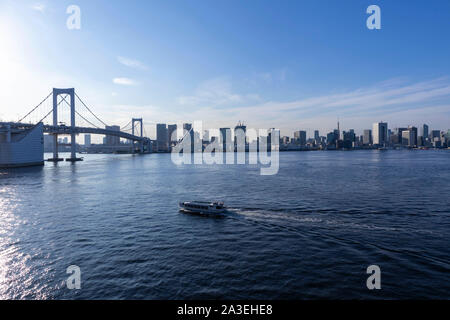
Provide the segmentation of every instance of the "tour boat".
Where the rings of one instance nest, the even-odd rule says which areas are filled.
[[[192,201],[184,201],[186,202],[181,202],[179,203],[180,211],[191,213],[209,214],[214,215],[219,215],[224,214],[226,210],[223,202],[216,201],[214,202]]]

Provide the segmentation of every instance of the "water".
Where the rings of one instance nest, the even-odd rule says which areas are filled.
[[[450,248],[449,243],[450,219],[450,151],[398,151],[302,152],[280,153],[280,174],[273,176],[259,176],[259,168],[241,165],[227,166],[173,166],[169,154],[134,155],[88,155],[82,163],[47,164],[43,167],[0,171],[0,299],[235,299],[392,298],[450,298]],[[231,208],[228,216],[220,219],[178,213],[177,202],[191,199],[222,199]],[[380,265],[382,290],[369,291],[366,286],[366,268],[373,264]],[[66,289],[66,267],[78,264],[82,273],[81,291]]]

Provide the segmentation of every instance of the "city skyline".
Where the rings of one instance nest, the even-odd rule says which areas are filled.
[[[82,16],[81,30],[66,29],[66,9],[70,2],[30,1],[2,1],[0,13],[0,32],[3,49],[0,54],[1,80],[0,102],[4,106],[0,112],[1,120],[16,120],[53,87],[75,87],[111,124],[122,125],[128,121],[129,113],[141,116],[148,121],[147,131],[154,139],[157,123],[204,121],[205,125],[218,128],[236,123],[240,119],[255,128],[279,127],[283,136],[302,127],[310,133],[316,129],[325,132],[333,129],[338,117],[344,127],[361,131],[370,127],[374,121],[385,121],[396,127],[426,123],[435,128],[446,129],[450,123],[450,63],[447,57],[449,44],[443,40],[449,28],[444,12],[450,4],[442,2],[442,13],[433,13],[433,20],[425,14],[433,10],[425,4],[409,3],[407,16],[401,3],[379,2],[383,15],[383,28],[374,32],[365,28],[366,6],[362,4],[328,2],[326,12],[315,2],[277,5],[269,2],[194,4],[180,1],[109,6],[101,1],[95,5],[87,1],[78,1]],[[408,23],[420,18],[421,25]],[[56,45],[53,39],[65,39]],[[220,13],[233,19],[224,19]]]

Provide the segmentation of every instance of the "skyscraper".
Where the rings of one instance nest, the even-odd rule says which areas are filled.
[[[427,139],[429,135],[429,126],[427,124],[423,124],[422,128],[421,129],[421,136],[425,139]]]
[[[168,136],[169,146],[171,146],[177,143],[177,139],[178,140],[176,135],[177,129],[177,125],[175,124],[171,124],[173,125],[168,125]],[[175,135],[174,133],[175,131]]]
[[[223,152],[227,152],[232,151],[232,142],[230,141],[231,139],[231,132],[230,128],[220,128],[220,135],[219,142],[222,143]]]
[[[373,144],[381,146],[387,144],[388,142],[388,124],[383,122],[373,123],[373,128],[372,132],[373,138]]]
[[[184,123],[186,124],[183,124],[183,139],[190,139],[191,149],[190,147],[191,152],[194,152],[194,133],[192,128],[192,124],[188,123]],[[188,140],[183,140],[186,141]]]
[[[167,124],[157,124],[156,127],[157,141],[157,145],[158,151],[162,151],[164,152],[168,151],[168,131],[166,125]]]
[[[90,147],[91,145],[91,135],[89,134],[85,134],[84,137],[84,146],[86,147]]]
[[[109,146],[116,146],[120,144],[120,137],[117,136],[107,135],[105,140],[105,144]],[[120,126],[106,126],[105,128],[106,130],[115,131],[120,131]]]
[[[239,142],[242,140],[244,145],[242,146],[241,144],[241,150],[243,146],[245,152],[246,138],[246,127],[243,123],[239,121],[234,130],[234,144],[235,148],[236,148]]]
[[[414,146],[414,141],[413,143],[414,137],[414,132],[411,130],[405,130],[407,131],[402,131],[402,144],[406,146],[410,146],[410,147]]]
[[[364,130],[363,135],[363,144],[366,145],[371,145],[373,143],[372,136],[372,130],[368,129],[366,130]]]
[[[413,126],[409,126],[407,130],[411,132],[411,146],[417,146],[417,142],[418,132],[417,128]]]
[[[305,146],[306,144],[306,131],[297,131],[295,132],[294,133],[294,138],[296,142],[297,143],[301,146]]]
[[[320,135],[318,130],[315,130],[314,133],[314,139],[316,143],[319,143],[320,139]]]

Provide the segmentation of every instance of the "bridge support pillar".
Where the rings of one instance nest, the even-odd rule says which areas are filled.
[[[71,158],[67,158],[66,161],[70,161],[72,162],[77,161],[81,161],[81,158],[76,158],[76,144],[75,123],[75,93],[74,88],[64,89],[59,89],[53,88],[53,125],[56,129],[58,125],[58,114],[57,110],[58,104],[57,100],[59,95],[65,94],[70,96],[71,120],[70,134],[71,136]],[[53,157],[47,161],[56,162],[63,161],[64,159],[59,158],[58,151],[58,135],[56,132],[53,137]]]
[[[58,134],[54,133],[56,134],[53,134],[53,158],[49,158],[48,161],[52,162],[56,162],[63,161],[63,159],[59,158],[58,149]],[[53,89],[53,126],[56,127],[58,126],[58,112],[57,107],[58,105],[57,100],[58,94],[54,94],[56,89]]]
[[[75,123],[75,97],[74,90],[73,88],[68,90],[70,97],[71,118],[71,156],[70,158],[66,158],[66,161],[73,162],[81,161],[84,159],[80,158],[76,158],[76,144]]]
[[[132,135],[135,135],[135,122],[138,122],[140,125],[140,137],[143,137],[143,119],[141,118],[132,118]],[[144,153],[144,148],[143,141],[139,141],[139,151],[140,153]],[[135,145],[133,141],[133,147],[132,149],[134,154],[135,150]]]

